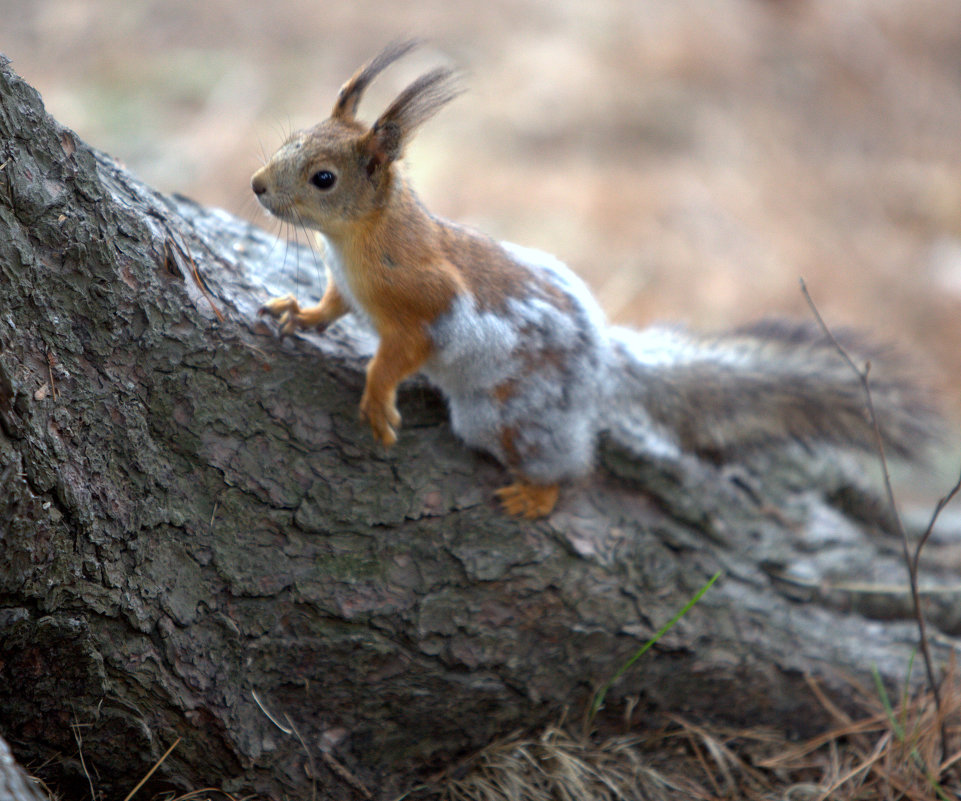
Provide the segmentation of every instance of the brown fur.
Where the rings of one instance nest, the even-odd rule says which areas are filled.
[[[482,310],[502,310],[509,298],[516,297],[527,276],[522,268],[507,257],[500,245],[490,238],[461,227],[442,222],[439,233],[439,243],[446,257],[457,265],[464,281]]]
[[[271,212],[298,224],[319,228],[338,251],[351,292],[369,316],[380,338],[377,353],[368,365],[366,386],[359,409],[383,445],[393,444],[400,417],[394,404],[398,382],[420,369],[432,353],[427,326],[450,308],[454,297],[465,289],[464,277],[448,256],[457,250],[439,245],[450,238],[446,227],[424,210],[393,167],[416,128],[457,94],[451,71],[437,68],[408,86],[369,129],[354,118],[365,88],[386,67],[414,47],[411,42],[392,45],[359,70],[343,86],[329,118],[306,133],[296,134],[252,180],[254,191]],[[319,305],[302,311],[293,298],[274,299],[261,310],[281,319],[281,332],[327,324],[347,311],[347,303],[332,281]],[[329,191],[318,189],[310,180],[321,171],[330,171],[337,179]]]
[[[492,391],[493,397],[501,404],[505,403],[517,393],[517,379],[510,379],[496,386]]]
[[[500,433],[500,443],[505,456],[506,462],[508,467],[513,467],[519,464],[521,460],[516,444],[517,434],[516,428],[512,427],[504,427]]]
[[[512,259],[498,243],[485,235],[445,221],[438,221],[440,228],[440,244],[448,258],[455,263],[481,310],[502,311],[510,298],[524,298],[535,292],[561,310],[571,310],[571,299],[541,276],[532,272]]]
[[[321,230],[336,252],[331,262],[340,286],[331,280],[319,305],[301,310],[293,297],[270,300],[262,311],[280,319],[282,333],[330,324],[356,303],[369,317],[379,336],[378,350],[368,365],[360,411],[381,443],[392,445],[401,419],[394,403],[399,382],[424,366],[433,354],[429,328],[451,309],[456,298],[468,294],[480,311],[510,318],[510,300],[547,302],[566,314],[588,346],[600,337],[581,300],[557,287],[559,271],[528,265],[490,238],[434,217],[422,206],[395,166],[417,128],[459,93],[452,71],[440,67],[408,85],[369,128],[355,118],[365,87],[384,69],[414,46],[409,42],[392,45],[355,73],[341,89],[328,120],[292,136],[252,180],[252,188],[268,211],[297,225]],[[633,426],[617,426],[617,416],[635,413],[671,434],[681,448],[703,454],[719,455],[776,440],[824,441],[869,446],[873,434],[866,422],[862,390],[832,346],[809,327],[763,324],[728,334],[719,341],[693,338],[676,363],[652,366],[636,356],[625,339],[604,355],[621,363],[611,390],[619,407],[603,419],[611,432],[617,429],[632,443]],[[871,379],[885,441],[904,454],[925,441],[928,416],[923,399],[883,355],[852,342],[852,352],[878,363]],[[535,374],[559,389],[584,388],[584,366],[533,325],[526,329],[521,317],[515,323],[521,341],[530,343],[526,353],[511,354],[517,372],[492,390],[496,403],[516,406],[524,400],[523,379]],[[532,518],[550,513],[557,498],[557,485],[531,484],[522,471],[535,440],[520,424],[491,430],[491,450],[499,450],[518,481],[497,492],[508,512]],[[571,408],[601,422],[583,394]],[[590,380],[610,381],[604,363]]]

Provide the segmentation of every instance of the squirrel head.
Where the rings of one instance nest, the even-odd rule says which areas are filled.
[[[358,70],[341,88],[329,118],[309,130],[294,133],[252,178],[252,188],[260,203],[273,215],[288,222],[317,229],[331,237],[349,231],[351,225],[385,206],[393,183],[394,166],[418,127],[459,93],[453,71],[447,68],[437,68],[423,75],[407,87],[369,127],[356,119],[356,110],[365,89],[381,71],[411,50],[417,43],[408,41],[391,45]]]

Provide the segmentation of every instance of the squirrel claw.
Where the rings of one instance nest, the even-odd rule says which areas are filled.
[[[508,514],[530,520],[545,517],[550,514],[556,504],[559,492],[558,484],[544,485],[530,484],[522,481],[518,481],[512,484],[499,489],[495,493]]]
[[[297,323],[297,319],[291,311],[286,311],[279,319],[279,334],[282,339],[287,336],[293,335],[299,327]]]
[[[278,332],[281,339],[294,333],[297,328],[297,316],[300,312],[298,301],[291,295],[270,299],[258,309],[257,316],[269,316],[278,320],[279,324]]]
[[[397,442],[396,428],[401,424],[401,416],[393,405],[376,406],[364,397],[361,403],[359,416],[370,424],[374,437],[387,449]]]
[[[386,448],[389,448],[396,443],[397,437],[395,429],[391,426],[383,422],[377,423],[369,421],[371,426],[374,438]]]
[[[299,304],[294,295],[288,295],[271,299],[264,303],[258,310],[258,316],[268,315],[275,318],[279,318],[290,313],[296,314],[300,312]]]
[[[397,442],[397,436],[395,430],[389,426],[383,431],[374,430],[374,437],[386,448],[390,448]]]
[[[269,300],[258,309],[257,316],[270,316],[278,321],[278,332],[281,339],[294,334],[300,329],[309,327],[312,322],[300,307],[298,302],[294,296],[289,295]],[[322,332],[328,326],[325,322],[316,325],[318,331]]]

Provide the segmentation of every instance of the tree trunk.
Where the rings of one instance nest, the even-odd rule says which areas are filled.
[[[883,531],[865,494],[837,469],[764,453],[735,468],[690,461],[644,465],[605,445],[595,477],[565,489],[557,512],[533,525],[502,517],[490,496],[504,479],[500,467],[452,438],[441,399],[420,379],[407,383],[398,401],[405,420],[399,443],[388,454],[375,444],[356,412],[372,339],[348,321],[321,335],[280,340],[255,314],[260,303],[275,294],[318,295],[323,275],[316,258],[225,214],[152,191],[45,115],[39,96],[4,64],[0,68],[0,487],[0,734],[70,800],[96,789],[122,798],[177,738],[181,739],[151,780],[152,789],[218,786],[237,792],[306,798],[312,782],[325,798],[387,797],[431,771],[505,733],[584,709],[590,695],[718,569],[724,577],[610,694],[607,710],[620,716],[625,695],[639,696],[636,716],[666,709],[742,723],[774,722],[799,731],[816,721],[802,679],[810,673],[839,688],[841,672],[866,677],[875,664],[886,679],[901,682],[916,641],[897,543]],[[961,633],[955,570],[935,556],[925,569],[929,620],[945,634]]]

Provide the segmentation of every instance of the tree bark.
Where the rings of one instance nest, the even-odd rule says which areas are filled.
[[[181,739],[151,780],[151,789],[212,787],[273,797],[307,797],[313,784],[325,798],[390,797],[433,770],[509,731],[584,710],[592,693],[718,569],[722,580],[611,692],[607,711],[620,716],[626,695],[640,698],[634,717],[664,710],[746,724],[766,722],[801,731],[817,721],[803,682],[807,674],[842,689],[842,674],[902,681],[916,640],[899,552],[873,502],[844,471],[806,454],[758,454],[736,467],[697,462],[641,463],[605,444],[596,476],[565,489],[559,509],[546,521],[532,524],[503,517],[490,497],[505,477],[497,465],[454,440],[441,399],[421,380],[410,381],[399,395],[404,424],[397,447],[385,454],[356,417],[371,336],[351,323],[282,341],[255,314],[264,299],[293,290],[302,299],[321,293],[319,260],[229,215],[153,191],[46,115],[39,96],[3,62],[0,72],[0,487],[0,734],[69,799],[97,790],[122,798],[177,738]],[[923,575],[930,625],[945,635],[961,634],[956,571],[934,543]],[[938,660],[957,644],[949,637],[933,638]]]

